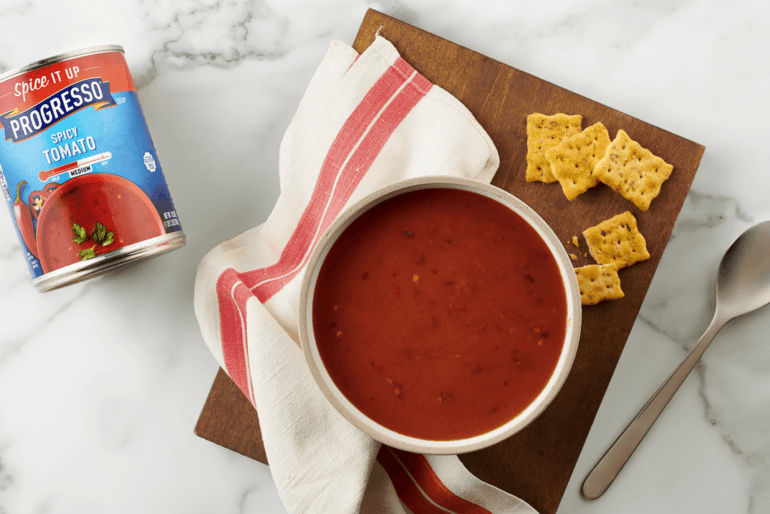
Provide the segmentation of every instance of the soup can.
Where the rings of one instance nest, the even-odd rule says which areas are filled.
[[[4,132],[0,147],[0,188],[9,208],[34,285],[41,291],[48,291],[93,277],[120,266],[181,247],[185,240],[138,98],[121,46],[98,46],[55,56],[0,75],[0,123]]]

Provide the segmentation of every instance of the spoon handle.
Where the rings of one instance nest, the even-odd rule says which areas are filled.
[[[693,349],[679,366],[649,400],[587,476],[581,488],[581,495],[590,501],[597,498],[605,492],[671,399],[689,374],[717,333],[727,322],[715,314],[709,326]]]

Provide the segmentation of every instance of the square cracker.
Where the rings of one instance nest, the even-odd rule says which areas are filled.
[[[621,288],[617,265],[613,264],[605,265],[588,265],[575,269],[580,291],[581,301],[582,305],[593,305],[598,303],[603,300],[610,300],[622,298],[624,294]]]
[[[572,136],[546,151],[545,156],[551,167],[551,172],[560,183],[567,199],[571,201],[589,189],[598,185],[600,181],[594,176],[593,171],[596,165],[603,157],[607,148],[610,144],[609,133],[602,123],[597,123]]]
[[[588,245],[589,251],[598,264],[616,264],[619,268],[623,268],[643,260],[649,259],[650,255],[646,247],[646,242],[642,234],[638,231],[636,219],[630,212],[627,211],[582,232]]]
[[[539,181],[549,183],[557,180],[552,174],[550,165],[545,156],[545,152],[565,139],[581,131],[582,115],[555,114],[550,116],[538,113],[534,113],[527,116],[527,158],[526,181],[530,182]]]
[[[656,156],[629,137],[625,131],[619,130],[615,138],[610,144],[604,156],[599,162],[594,170],[594,175],[602,182],[613,188],[643,211],[647,211],[652,200],[659,195],[661,186],[670,176],[673,166]]]

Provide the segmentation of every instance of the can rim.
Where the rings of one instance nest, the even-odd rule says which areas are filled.
[[[118,51],[125,54],[124,48],[119,45],[99,45],[70,51],[39,60],[28,65],[17,68],[0,74],[0,82],[2,82],[19,75],[25,73],[53,64],[74,58],[94,54]]]
[[[90,260],[75,263],[41,275],[32,280],[32,284],[42,293],[50,291],[95,277],[140,260],[157,256],[182,247],[186,245],[186,235],[180,230],[139,242],[113,251]]]

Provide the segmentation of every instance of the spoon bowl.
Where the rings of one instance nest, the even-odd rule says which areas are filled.
[[[581,496],[590,500],[598,498],[606,491],[668,403],[684,381],[718,332],[727,322],[770,303],[770,220],[751,227],[735,240],[721,260],[717,277],[715,313],[709,326],[696,345],[680,365],[650,399],[587,476],[581,488]]]
[[[726,316],[728,320],[745,314],[770,303],[770,221],[765,221],[754,226],[743,233],[730,247],[725,254],[720,264],[719,268],[716,293],[717,303],[716,311]]]

